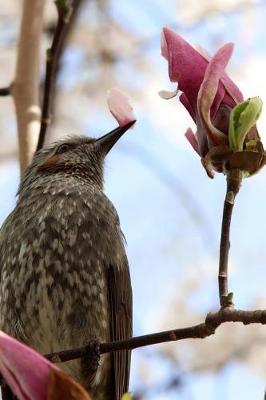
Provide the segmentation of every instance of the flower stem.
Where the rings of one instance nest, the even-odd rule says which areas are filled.
[[[238,169],[233,170],[228,172],[227,177],[227,189],[224,204],[222,224],[221,231],[220,248],[219,269],[218,281],[219,287],[219,292],[220,304],[221,308],[232,307],[233,305],[233,293],[228,293],[228,260],[230,245],[230,229],[231,221],[235,198],[240,188],[242,179],[242,171]]]

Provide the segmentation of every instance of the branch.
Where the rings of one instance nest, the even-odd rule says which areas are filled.
[[[40,55],[40,46],[43,23],[43,14],[45,1],[41,0],[24,0],[23,5],[22,18],[19,38],[16,70],[14,82],[11,86],[11,92],[14,98],[18,131],[20,169],[22,173],[30,162],[36,147],[40,125],[39,87]]]
[[[106,342],[100,343],[100,354],[103,354],[123,350],[130,350],[150,345],[172,341],[177,341],[191,338],[197,338],[201,339],[213,335],[218,327],[225,322],[241,322],[245,325],[255,323],[266,324],[266,310],[259,310],[249,311],[230,308],[224,308],[214,313],[209,313],[206,317],[205,322],[200,324],[189,327],[173,330],[166,331],[140,336],[114,342]],[[57,363],[64,362],[80,358],[87,354],[91,344],[80,348],[53,353],[44,356],[51,361]]]
[[[38,151],[43,147],[47,130],[48,127],[51,121],[51,113],[52,103],[58,67],[63,50],[65,41],[76,17],[82,3],[82,0],[75,0],[71,1],[65,0],[58,0],[55,2],[58,13],[58,19],[52,43],[51,48],[47,50],[46,69],[46,73],[44,87],[44,92],[42,112],[41,125],[37,148]]]
[[[242,177],[242,172],[237,169],[228,172],[227,178],[227,189],[224,204],[222,225],[221,232],[220,247],[219,270],[218,278],[220,303],[221,307],[229,307],[233,306],[233,293],[228,293],[228,260],[230,245],[230,231],[231,221],[235,198],[240,188]]]
[[[0,95],[1,97],[8,96],[11,94],[10,87],[3,87],[5,88],[0,88]]]
[[[60,65],[61,57],[64,51],[67,42],[72,31],[76,21],[79,15],[81,8],[84,4],[84,0],[72,0],[72,11],[68,22],[65,27],[65,29],[63,30],[61,39],[57,49],[58,53],[58,56],[57,69],[55,73],[57,77],[57,75],[60,68]],[[56,28],[56,24],[51,30],[53,37]]]

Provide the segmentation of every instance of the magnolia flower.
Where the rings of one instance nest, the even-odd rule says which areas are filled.
[[[90,400],[89,395],[80,385],[41,355],[32,349],[0,331],[0,372],[16,397],[20,400],[56,400],[60,399],[69,400]]]
[[[168,60],[169,77],[172,82],[178,82],[178,88],[182,93],[179,99],[188,111],[196,124],[197,129],[195,135],[190,127],[185,134],[188,140],[196,152],[203,158],[208,154],[211,149],[218,147],[228,148],[230,150],[243,150],[245,140],[253,143],[259,140],[258,132],[254,126],[261,110],[261,102],[259,98],[254,98],[252,102],[246,101],[244,107],[238,107],[236,113],[231,116],[231,127],[230,131],[235,135],[233,140],[229,139],[230,114],[236,106],[243,102],[243,95],[239,89],[226,73],[225,69],[232,54],[233,48],[233,44],[229,43],[220,48],[214,56],[210,58],[206,55],[203,55],[196,50],[180,36],[172,30],[164,27],[162,37],[162,55]],[[244,128],[238,129],[243,120],[246,121]],[[219,171],[219,164],[213,166]],[[237,120],[239,126],[233,126]],[[246,111],[243,119],[242,111]],[[238,132],[241,137],[238,141]],[[235,147],[231,148],[233,142]],[[247,123],[247,114],[249,119]],[[233,117],[237,114],[237,118]]]

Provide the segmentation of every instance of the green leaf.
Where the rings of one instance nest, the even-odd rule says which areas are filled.
[[[229,144],[230,148],[236,151],[242,151],[244,142],[246,136],[250,130],[256,123],[261,113],[263,104],[261,99],[258,97],[254,97],[238,104],[232,109],[230,114],[229,129]]]

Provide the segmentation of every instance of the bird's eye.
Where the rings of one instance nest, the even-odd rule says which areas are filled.
[[[61,154],[66,152],[68,151],[73,147],[69,144],[64,143],[62,144],[57,147],[56,154]]]

